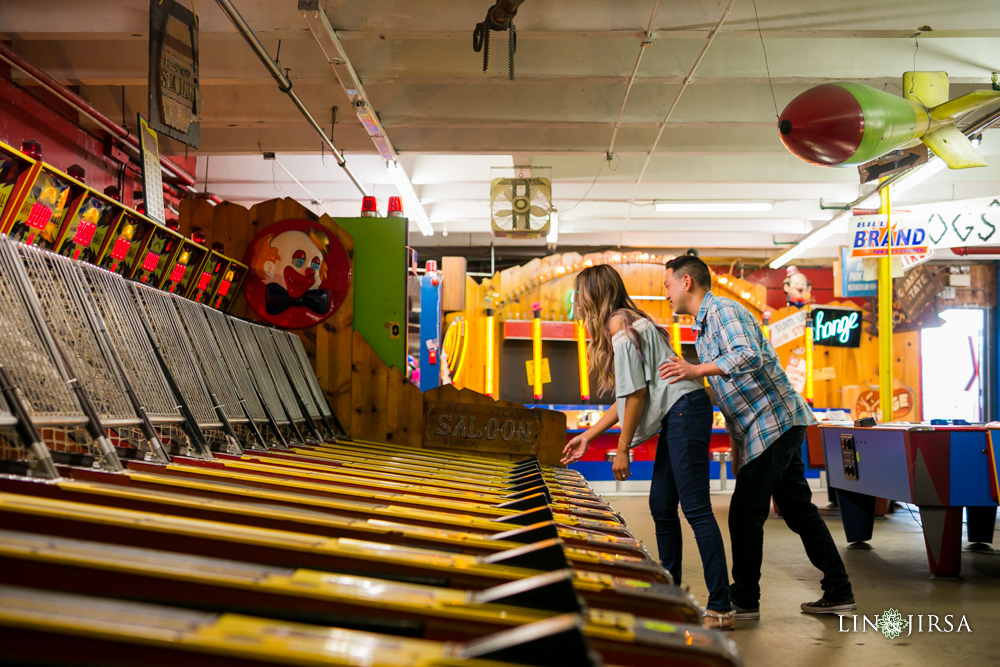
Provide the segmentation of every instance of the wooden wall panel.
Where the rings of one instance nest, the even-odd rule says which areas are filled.
[[[423,395],[419,389],[395,368],[389,366],[387,375],[386,408],[386,425],[384,441],[397,444],[403,447],[418,448],[422,447],[424,426]]]
[[[385,436],[388,428],[388,409],[387,402],[388,368],[359,332],[353,332],[351,396],[351,406],[350,435],[355,438],[386,442]]]
[[[442,258],[441,272],[442,276],[442,287],[441,291],[442,303],[442,308],[445,312],[465,310],[466,305],[466,285],[467,259],[463,257],[446,257]]]
[[[829,408],[854,410],[858,395],[869,390],[876,389],[879,381],[879,360],[880,354],[878,338],[863,330],[860,347],[852,349],[818,346],[814,347],[814,370],[818,373],[822,368],[833,367],[834,378],[827,380],[814,379],[814,405],[818,408]],[[901,419],[915,421],[922,418],[921,391],[920,339],[918,331],[893,333],[893,366],[894,388],[905,387],[912,391],[915,402],[910,413]],[[786,367],[792,354],[798,349],[803,349],[804,340],[800,338],[776,349],[782,367]],[[798,308],[786,307],[774,312],[772,323],[796,312]],[[865,311],[849,301],[841,302],[834,301],[826,305]]]
[[[251,223],[250,210],[239,205],[228,202],[224,202],[214,207],[214,214],[210,231],[206,230],[209,247],[214,242],[221,242],[224,246],[224,253],[242,262],[247,247],[257,229]]]

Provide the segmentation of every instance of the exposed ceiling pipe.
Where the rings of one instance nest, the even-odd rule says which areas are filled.
[[[368,192],[348,166],[342,154],[336,147],[297,95],[292,89],[292,83],[280,70],[265,48],[257,38],[255,34],[237,10],[229,0],[216,0],[220,7],[247,42],[278,84],[280,90],[289,97],[306,120],[313,128],[333,154],[337,164],[341,167],[363,196],[368,196]]]
[[[628,78],[625,91],[608,150],[606,154],[609,160],[614,154],[614,149],[618,132],[620,128],[625,108],[639,68],[643,55],[652,42],[652,29],[655,18],[658,11],[659,0],[655,1],[647,27],[640,44],[638,54],[631,73]]]
[[[961,247],[951,248],[950,251],[954,254],[959,256],[980,255],[996,255],[1000,254],[1000,246],[988,246],[984,247]]]
[[[716,25],[710,33],[702,50],[684,79],[679,90],[659,127],[658,132],[648,153],[635,183],[632,194],[629,199],[629,207],[619,241],[619,247],[624,240],[625,235],[637,192],[655,152],[664,131],[673,113],[685,91],[692,80],[697,69],[715,40],[732,9],[735,0],[730,1]]]
[[[116,138],[136,155],[141,155],[138,138],[120,125],[106,116],[81,97],[41,70],[31,64],[5,44],[0,41],[0,58],[23,72],[52,94],[88,118],[102,129]],[[195,177],[181,167],[161,155],[160,160],[161,168],[168,178],[181,184],[190,191],[194,192]],[[213,196],[217,204],[223,200]]]

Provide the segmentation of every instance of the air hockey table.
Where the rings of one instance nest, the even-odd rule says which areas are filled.
[[[852,548],[867,548],[873,533],[876,499],[880,497],[918,505],[931,576],[936,579],[960,579],[963,512],[966,509],[969,549],[988,549],[985,543],[992,542],[998,506],[996,472],[1000,447],[1000,424],[992,424],[989,430],[984,424],[924,423],[886,423],[865,427],[843,422],[827,422],[820,425],[829,483],[837,492],[846,537]],[[997,448],[992,447],[988,435],[992,432]]]

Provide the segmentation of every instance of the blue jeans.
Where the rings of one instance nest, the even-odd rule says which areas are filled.
[[[821,583],[825,599],[838,604],[852,597],[852,588],[839,552],[826,524],[812,500],[812,491],[804,476],[804,464],[801,457],[801,444],[806,430],[806,426],[792,426],[760,454],[740,469],[730,505],[729,524],[733,557],[732,600],[742,608],[750,609],[759,607],[764,525],[769,514],[772,495],[787,526],[800,537],[810,563],[824,574]]]
[[[686,394],[676,401],[663,419],[654,462],[649,501],[662,566],[669,571],[678,586],[682,581],[682,536],[678,512],[678,503],[693,530],[702,561],[705,579],[709,591],[708,610],[724,612],[731,609],[726,557],[721,533],[712,511],[709,490],[709,445],[712,423],[712,406],[706,391],[699,389]]]

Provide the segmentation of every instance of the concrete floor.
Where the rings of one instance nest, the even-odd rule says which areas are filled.
[[[766,523],[762,575],[761,621],[741,621],[728,636],[737,644],[748,667],[787,665],[915,665],[1000,664],[997,618],[1000,614],[1000,554],[963,553],[962,582],[931,581],[917,512],[904,508],[876,521],[871,551],[847,550],[839,513],[827,514],[826,521],[843,557],[854,588],[859,627],[862,623],[861,615],[875,616],[892,607],[904,616],[924,614],[925,631],[888,639],[879,632],[839,632],[840,617],[802,614],[798,604],[820,598],[819,573],[807,560],[799,538],[778,518],[772,515]],[[643,541],[655,558],[658,554],[646,496],[606,498],[623,515],[635,537]],[[691,529],[684,520],[684,587],[688,587],[702,606],[708,600],[700,559]],[[726,544],[728,564],[732,563],[727,520],[731,495],[717,492],[712,497],[714,511]],[[943,615],[951,614],[956,627],[964,614],[972,633],[926,632],[929,614],[938,615],[940,629],[944,629]],[[826,490],[814,493],[814,503],[822,509],[828,505]],[[844,626],[853,628],[853,620],[847,617]]]

